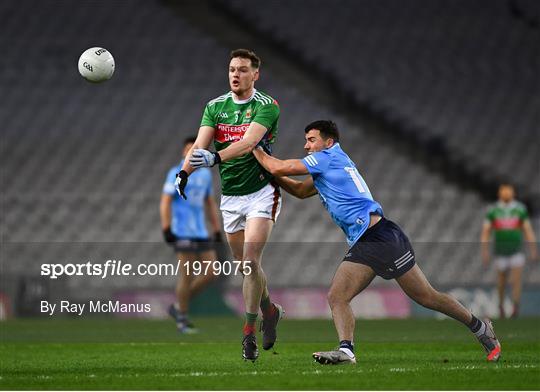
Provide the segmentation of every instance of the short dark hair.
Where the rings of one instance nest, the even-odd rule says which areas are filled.
[[[313,129],[319,130],[321,135],[325,139],[332,138],[335,143],[339,142],[339,131],[336,124],[332,121],[328,120],[318,120],[308,124],[305,128],[305,133],[307,133]]]
[[[503,187],[508,187],[514,189],[514,185],[509,182],[503,182],[499,184],[499,189]]]
[[[230,59],[237,58],[237,57],[251,60],[251,64],[253,68],[258,69],[261,65],[261,59],[252,51],[247,49],[243,49],[239,48],[241,49],[236,49],[231,51],[230,54]]]
[[[193,136],[189,136],[184,139],[184,146],[186,146],[186,145],[195,143],[196,139],[197,138]]]

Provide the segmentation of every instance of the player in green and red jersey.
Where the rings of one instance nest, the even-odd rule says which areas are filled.
[[[206,105],[196,141],[176,179],[177,192],[185,198],[184,190],[190,173],[197,168],[219,165],[222,187],[221,210],[227,239],[236,260],[248,261],[251,272],[245,274],[243,282],[243,293],[246,311],[246,320],[243,330],[244,338],[242,343],[244,359],[256,360],[258,356],[255,324],[260,306],[262,312],[263,349],[269,350],[276,341],[276,326],[283,313],[281,306],[270,301],[265,274],[261,267],[261,256],[281,207],[281,196],[278,187],[271,182],[272,177],[258,162],[251,152],[258,145],[264,145],[268,150],[276,139],[280,110],[277,101],[268,95],[255,89],[254,85],[259,77],[260,59],[250,50],[238,49],[231,52],[229,67],[229,82],[231,91],[212,100]],[[213,139],[216,152],[207,151]]]
[[[490,257],[490,248],[489,244],[492,230],[494,234],[494,259],[498,275],[497,287],[499,298],[499,310],[501,319],[505,317],[504,306],[505,287],[509,276],[512,289],[512,296],[513,306],[512,317],[517,317],[521,298],[522,272],[526,258],[522,252],[523,234],[529,246],[531,260],[536,260],[538,256],[534,233],[524,204],[514,200],[514,186],[507,184],[502,184],[499,188],[499,201],[488,208],[481,236],[482,248],[482,259],[485,266],[489,265]]]

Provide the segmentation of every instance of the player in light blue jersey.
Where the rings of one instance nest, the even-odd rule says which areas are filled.
[[[314,187],[318,192],[323,205],[327,209],[335,223],[345,232],[349,246],[352,246],[369,227],[371,215],[383,216],[382,207],[373,198],[365,182],[357,170],[355,165],[341,148],[339,143],[334,143],[331,147],[307,156],[301,161],[313,179]]]
[[[322,364],[356,363],[353,341],[355,321],[350,304],[351,300],[368,286],[377,274],[385,279],[395,279],[407,295],[422,306],[441,312],[463,323],[474,333],[485,350],[489,361],[498,361],[501,349],[490,321],[482,321],[477,318],[454,298],[433,288],[416,263],[413,249],[407,237],[396,224],[384,217],[381,205],[374,200],[365,182],[352,161],[339,145],[339,132],[334,122],[321,120],[309,124],[305,129],[305,149],[309,155],[302,159],[279,160],[265,153],[262,148],[255,149],[254,154],[261,165],[275,177],[276,182],[288,192],[299,198],[305,198],[317,194],[335,222],[345,233],[350,248],[335,273],[328,295],[328,299],[340,343],[339,350],[313,353],[313,359]],[[303,182],[286,176],[310,174]]]
[[[188,197],[186,201],[178,195],[174,185],[177,173],[182,166],[183,161],[178,165],[173,167],[168,172],[161,197],[160,210],[161,223],[165,242],[173,246],[177,256],[177,260],[181,260],[181,273],[178,279],[175,291],[177,303],[170,306],[169,313],[176,321],[179,332],[184,333],[192,333],[197,332],[188,317],[189,303],[191,298],[215,278],[213,273],[202,274],[194,276],[187,273],[188,267],[185,262],[189,263],[198,260],[216,260],[216,253],[210,241],[220,242],[221,238],[220,225],[217,206],[213,196],[212,177],[210,170],[205,168],[198,170],[191,175],[189,184],[184,191]],[[187,138],[184,143],[183,152],[183,158],[194,144],[195,138]],[[212,227],[212,239],[206,227],[205,207]]]

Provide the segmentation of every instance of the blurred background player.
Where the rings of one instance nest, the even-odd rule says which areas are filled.
[[[402,289],[412,300],[425,307],[443,313],[467,326],[476,337],[487,353],[487,361],[496,361],[500,358],[501,347],[496,337],[491,323],[488,319],[481,321],[454,298],[433,288],[415,261],[414,251],[407,237],[397,225],[384,217],[381,205],[376,202],[354,163],[339,145],[339,133],[335,122],[322,120],[306,125],[304,148],[308,155],[303,159],[279,160],[265,153],[262,148],[253,151],[257,159],[270,173],[276,176],[276,181],[288,192],[299,198],[310,197],[318,193],[322,202],[334,221],[346,234],[349,250],[336,271],[328,295],[328,300],[340,342],[338,350],[313,353],[313,359],[322,364],[356,363],[353,340],[355,320],[350,301],[369,286],[376,275],[388,280],[395,279]],[[285,176],[310,174],[304,181],[298,181]]]
[[[260,306],[263,317],[261,328],[263,335],[263,349],[267,350],[273,347],[276,340],[276,326],[283,313],[281,306],[271,302],[267,286],[266,276],[261,266],[262,253],[281,208],[281,197],[279,188],[271,183],[272,176],[261,167],[251,152],[260,142],[268,147],[274,142],[278,131],[279,107],[276,100],[265,93],[256,90],[254,86],[259,77],[260,58],[253,52],[243,48],[231,51],[228,73],[231,91],[212,100],[206,105],[197,138],[192,149],[188,154],[189,162],[184,162],[176,178],[177,192],[183,196],[189,175],[197,168],[219,166],[222,187],[221,210],[227,239],[235,259],[250,262],[251,273],[244,276],[242,288],[245,306],[245,323],[243,328],[242,355],[245,360],[255,361],[258,357],[255,326]],[[216,152],[206,151],[213,139]]]
[[[221,241],[220,225],[217,207],[213,194],[211,170],[207,169],[199,170],[191,176],[189,185],[185,190],[188,200],[182,200],[176,191],[174,184],[176,176],[182,165],[188,152],[193,145],[196,137],[190,137],[184,140],[182,159],[179,165],[172,167],[168,172],[161,197],[160,208],[161,223],[165,242],[173,246],[176,253],[177,259],[181,261],[180,273],[175,290],[177,302],[169,307],[169,314],[176,320],[178,331],[182,333],[193,333],[197,332],[188,316],[190,299],[217,277],[211,271],[206,274],[195,275],[187,273],[188,269],[184,262],[208,260],[217,260],[216,252],[213,248],[214,244]],[[210,238],[206,225],[205,208],[212,230],[212,238]]]
[[[506,285],[509,279],[512,288],[511,295],[513,306],[511,317],[518,317],[522,290],[522,272],[526,261],[526,257],[522,250],[523,234],[529,246],[529,253],[531,260],[537,260],[538,254],[534,232],[528,216],[527,208],[524,204],[516,200],[514,187],[509,184],[500,184],[498,192],[498,201],[488,208],[481,235],[483,265],[487,267],[490,261],[490,243],[492,231],[494,234],[494,245],[493,249],[495,266],[497,271],[497,285],[500,317],[505,318],[504,302]]]

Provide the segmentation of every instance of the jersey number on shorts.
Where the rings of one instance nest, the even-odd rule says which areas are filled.
[[[344,167],[344,170],[349,174],[357,188],[360,193],[364,193],[366,191],[365,190],[362,183],[360,175],[358,171],[355,167]]]

